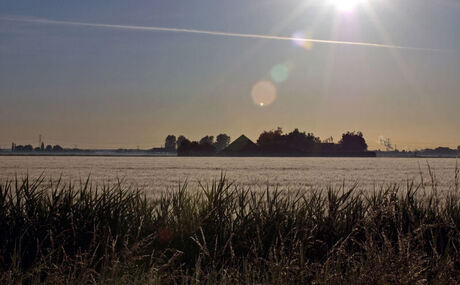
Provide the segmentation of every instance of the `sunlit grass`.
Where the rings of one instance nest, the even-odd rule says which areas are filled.
[[[322,190],[289,192],[269,187],[263,192],[233,184],[224,178],[192,190],[186,183],[159,198],[148,199],[139,191],[130,189],[121,183],[97,187],[88,180],[76,185],[49,182],[41,178],[32,181],[27,178],[11,180],[0,185],[0,247],[1,281],[8,283],[115,283],[162,284],[267,283],[286,284],[305,283],[338,284],[355,283],[366,284],[434,282],[447,283],[459,283],[460,207],[460,195],[458,185],[458,169],[449,193],[438,194],[434,174],[426,181],[416,182],[408,181],[406,185],[390,185],[374,191],[359,192],[356,187],[326,188]]]

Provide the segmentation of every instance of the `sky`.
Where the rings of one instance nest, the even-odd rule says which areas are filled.
[[[167,134],[183,135],[195,141],[206,135],[229,134],[234,140],[242,133],[255,140],[262,131],[282,127],[287,133],[295,128],[311,132],[324,139],[331,136],[337,142],[345,131],[362,131],[371,149],[384,148],[377,143],[381,137],[388,138],[401,149],[413,150],[427,147],[446,146],[456,148],[460,142],[460,2],[456,0],[236,0],[229,1],[199,0],[178,1],[148,0],[12,1],[0,0],[0,147],[8,148],[12,142],[37,145],[40,133],[45,143],[84,148],[148,148],[162,145]]]

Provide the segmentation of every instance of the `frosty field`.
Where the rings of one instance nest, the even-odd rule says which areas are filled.
[[[384,184],[399,183],[404,183],[408,180],[414,179],[419,180],[421,171],[426,180],[429,180],[428,164],[437,177],[439,190],[446,190],[453,183],[456,159],[440,158],[423,159],[419,158],[252,158],[226,158],[210,157],[206,158],[192,157],[65,157],[2,156],[0,160],[0,180],[28,174],[32,177],[36,177],[42,174],[46,177],[57,178],[62,175],[64,182],[75,181],[91,176],[92,180],[98,183],[115,181],[119,178],[146,191],[149,195],[170,190],[187,180],[191,187],[197,186],[198,181],[205,183],[218,178],[223,171],[229,180],[239,184],[264,189],[268,184],[277,185],[282,189],[288,189],[293,190],[314,188],[340,184],[352,185],[357,182],[360,189],[371,190]]]

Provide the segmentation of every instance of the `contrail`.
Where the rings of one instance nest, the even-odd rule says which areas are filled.
[[[142,31],[157,31],[166,32],[185,33],[217,36],[241,38],[260,39],[287,41],[308,42],[312,43],[329,44],[370,47],[421,51],[447,52],[460,52],[457,50],[450,50],[415,47],[396,45],[364,42],[342,41],[292,37],[259,34],[237,33],[205,30],[178,28],[164,27],[146,26],[124,25],[79,22],[71,21],[52,20],[40,18],[1,17],[0,20],[27,22],[34,23],[59,25],[80,26],[99,28],[118,29]]]

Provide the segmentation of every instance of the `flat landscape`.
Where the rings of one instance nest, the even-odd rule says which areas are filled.
[[[452,185],[456,164],[456,158],[432,158],[428,159],[416,158],[260,158],[248,157],[223,158],[213,157],[206,158],[200,157],[46,157],[24,156],[5,156],[0,158],[0,179],[4,180],[18,175],[20,177],[27,174],[32,178],[42,175],[46,178],[58,178],[62,176],[64,182],[84,180],[89,176],[93,182],[101,184],[109,182],[115,182],[118,178],[129,184],[137,187],[149,195],[153,195],[170,190],[176,190],[179,185],[187,180],[192,189],[197,187],[198,182],[208,183],[220,177],[221,172],[225,173],[228,179],[243,186],[264,190],[267,185],[276,186],[285,190],[303,190],[316,189],[344,184],[350,186],[358,182],[358,188],[367,191],[381,186],[395,183],[404,185],[409,180],[420,180],[421,172],[426,180],[430,180],[429,167],[436,176],[439,190],[448,190]]]
[[[413,285],[460,284],[460,0],[294,0],[170,1],[160,0],[0,1],[0,284],[214,285],[306,284]]]
[[[344,158],[187,158],[47,157],[8,156],[1,159],[0,198],[0,282],[7,284],[324,284],[459,284],[460,211],[459,170],[456,159]]]

